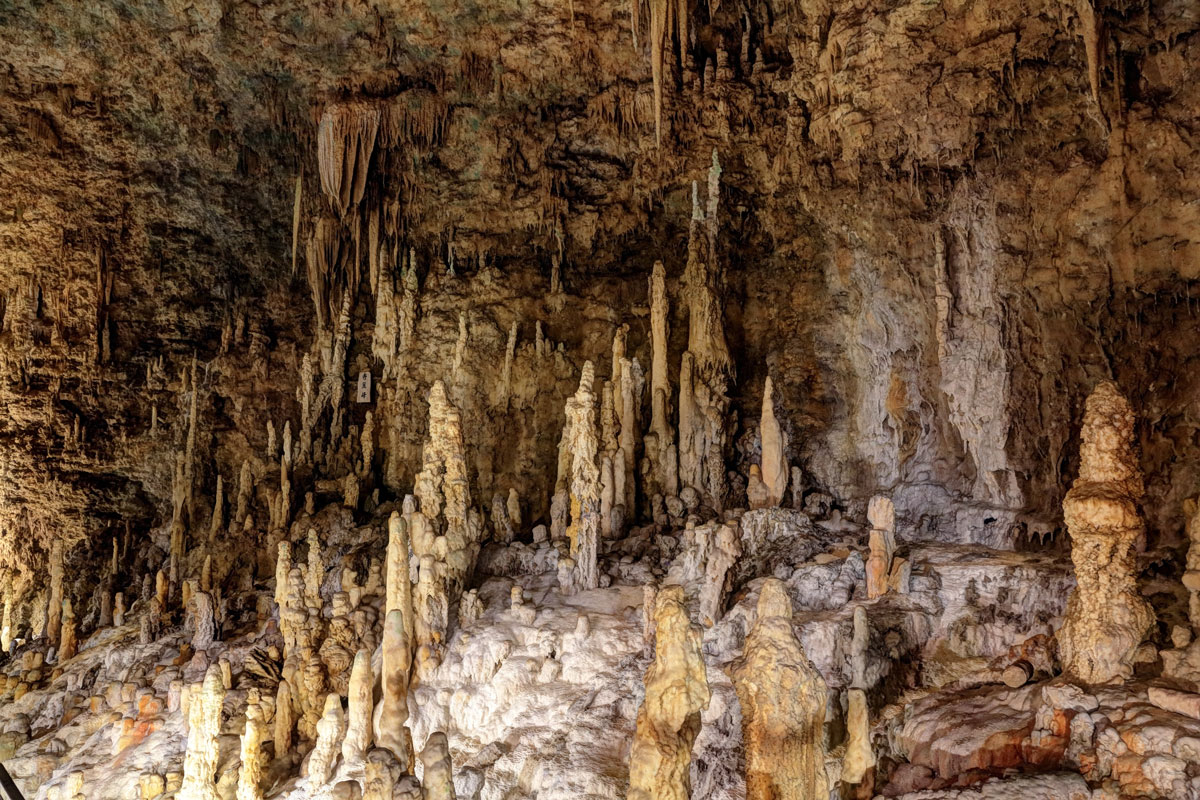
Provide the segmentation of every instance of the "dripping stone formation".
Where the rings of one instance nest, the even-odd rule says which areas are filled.
[[[1200,359],[1200,18],[1189,2],[1027,0],[993,3],[610,0],[534,4],[359,0],[6,0],[0,17],[0,764],[27,800],[1197,800],[1200,796]]]

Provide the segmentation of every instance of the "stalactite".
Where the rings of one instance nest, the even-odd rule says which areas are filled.
[[[663,98],[664,88],[664,55],[667,33],[669,6],[670,0],[650,0],[650,26],[651,66],[654,100],[655,132],[656,145],[661,147],[662,141]]]
[[[324,110],[318,128],[318,162],[322,189],[333,206],[343,212],[360,202],[364,193],[369,165],[379,129],[381,115],[379,106],[360,102],[330,103]]]

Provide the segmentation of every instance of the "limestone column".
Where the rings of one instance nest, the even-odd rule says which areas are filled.
[[[1104,380],[1087,399],[1081,437],[1080,474],[1063,501],[1064,519],[1070,534],[1077,586],[1070,597],[1062,626],[1056,634],[1065,675],[1090,684],[1131,677],[1133,653],[1156,622],[1154,612],[1137,590],[1134,545],[1145,529],[1138,509],[1145,490],[1135,447],[1134,412],[1115,384]]]

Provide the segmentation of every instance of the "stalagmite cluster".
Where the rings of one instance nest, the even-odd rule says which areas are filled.
[[[682,587],[670,586],[657,592],[655,616],[656,640],[654,659],[645,676],[645,697],[638,713],[630,760],[629,800],[688,800],[691,792],[690,770],[693,744],[700,728],[700,715],[708,707],[711,697],[700,647],[700,635],[688,617]]]
[[[1081,435],[1079,475],[1063,502],[1064,519],[1071,537],[1071,558],[1075,568],[1076,587],[1071,596],[1057,637],[1064,673],[1087,683],[1100,683],[1132,676],[1134,653],[1155,622],[1154,612],[1138,592],[1135,567],[1135,546],[1144,529],[1138,506],[1145,492],[1134,439],[1135,413],[1116,385],[1106,380],[1097,385],[1087,400]]]
[[[719,202],[721,169],[714,149],[708,180],[707,206],[701,207],[697,187],[693,184],[693,209],[682,295],[688,314],[688,346],[681,359],[679,383],[679,412],[678,467],[679,485],[699,492],[710,506],[718,510],[724,508],[727,490],[725,465],[730,432],[728,389],[733,376],[733,366],[725,336],[721,296],[722,275],[717,252],[717,218]],[[772,464],[771,478],[777,485],[769,488],[772,498],[780,480],[786,487],[786,469]]]
[[[114,4],[23,1],[0,7],[0,551],[0,763],[29,800],[562,800],[867,800],[1196,800],[1200,795],[1200,508],[1200,380],[1189,354],[1199,348],[1200,143],[1188,125],[1200,103],[1200,23],[1185,2],[800,5],[669,0],[431,5],[127,0]]]

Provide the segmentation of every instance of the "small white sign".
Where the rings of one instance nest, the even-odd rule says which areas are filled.
[[[372,376],[370,371],[363,371],[359,373],[357,384],[357,403],[362,404],[371,402],[371,388]]]

